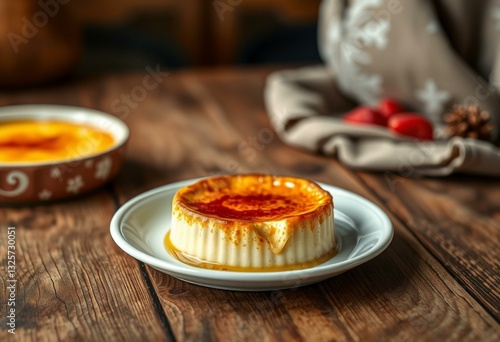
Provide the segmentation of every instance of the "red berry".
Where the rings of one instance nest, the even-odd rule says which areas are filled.
[[[389,119],[388,124],[389,129],[396,133],[408,136],[413,137],[420,140],[432,140],[433,136],[433,128],[431,122],[425,118],[418,114],[414,113],[404,113],[400,114],[395,114]]]
[[[405,112],[404,108],[398,103],[393,100],[389,99],[385,98],[387,99],[383,99],[379,102],[378,107],[380,114],[384,116],[387,120],[388,119],[395,114],[401,113]]]
[[[351,111],[346,114],[342,118],[344,122],[359,124],[370,124],[374,125],[387,126],[387,119],[379,113],[379,111],[370,107],[366,106],[360,106]]]

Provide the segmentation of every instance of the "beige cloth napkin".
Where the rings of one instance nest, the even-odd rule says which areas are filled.
[[[321,9],[320,32],[320,47],[326,65],[278,72],[269,76],[265,92],[265,98],[271,120],[282,140],[296,147],[337,157],[341,162],[351,167],[372,170],[387,171],[405,176],[418,175],[446,175],[456,172],[500,176],[500,149],[491,143],[461,138],[446,139],[440,138],[442,129],[441,117],[454,104],[477,103],[492,114],[494,141],[498,141],[500,124],[500,0],[471,1],[467,0],[399,0],[354,0],[350,1],[324,0]],[[340,120],[343,114],[360,103],[374,105],[383,97],[393,98],[428,117],[435,124],[437,140],[430,142],[418,142],[395,135],[383,128],[345,124]]]

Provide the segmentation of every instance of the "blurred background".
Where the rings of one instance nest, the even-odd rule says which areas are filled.
[[[83,77],[140,70],[144,71],[145,67],[160,64],[162,69],[240,65],[252,65],[319,62],[316,28],[320,0],[98,0],[0,0],[0,85],[29,85],[60,77]]]

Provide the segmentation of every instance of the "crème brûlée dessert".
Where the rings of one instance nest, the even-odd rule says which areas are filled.
[[[110,148],[115,143],[114,138],[110,133],[102,131],[98,128],[85,125],[61,121],[21,120],[23,121],[11,121],[0,123],[0,163],[35,163],[71,160],[97,154]]]
[[[267,175],[251,174],[224,176],[205,179],[180,189],[173,198],[171,231],[165,236],[165,245],[172,254],[185,263],[206,268],[239,271],[272,271],[307,268],[315,266],[330,259],[337,251],[337,243],[335,235],[332,196],[315,183],[304,179]]]

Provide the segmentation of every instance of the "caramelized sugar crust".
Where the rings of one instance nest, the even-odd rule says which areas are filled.
[[[0,123],[0,163],[50,162],[68,160],[80,158],[99,153],[112,147],[115,142],[112,135],[97,128],[89,126],[60,121],[48,121],[24,120]]]
[[[224,221],[265,222],[297,217],[306,218],[312,216],[316,217],[323,214],[330,214],[333,203],[331,195],[316,184],[305,179],[266,175],[251,174],[245,175],[224,176],[206,179],[179,190],[173,201],[189,211],[203,216],[207,216]]]

